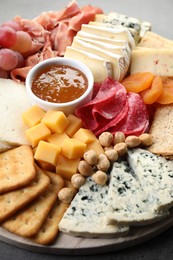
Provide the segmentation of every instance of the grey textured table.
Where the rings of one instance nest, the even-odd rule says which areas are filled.
[[[145,260],[164,259],[173,259],[173,228],[169,229],[158,236],[136,246],[113,252],[99,255],[92,255],[92,251],[89,256],[64,256],[40,254],[15,247],[0,241],[0,259],[5,260],[9,259],[26,260],[55,259],[59,258],[64,260],[69,259],[98,259],[102,260],[113,259],[127,259],[132,260],[141,259]],[[172,28],[173,24],[173,17],[172,13],[173,7],[173,0],[167,0],[163,1],[159,0],[143,0],[145,1],[137,0],[102,0],[78,0],[79,7],[90,3],[103,9],[105,13],[108,12],[114,11],[150,21],[152,24],[152,30],[157,33],[173,40],[173,32]],[[66,6],[70,2],[67,0],[24,0],[0,0],[0,23],[8,20],[17,15],[19,15],[26,19],[35,17],[44,11],[59,10]]]

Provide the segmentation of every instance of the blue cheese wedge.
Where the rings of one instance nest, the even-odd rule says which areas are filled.
[[[173,206],[173,161],[165,159],[164,157],[160,157],[140,148],[136,148],[138,149],[133,149],[128,151],[128,158],[129,162],[135,173],[135,174],[139,181],[143,189],[148,196],[148,199],[153,206],[154,209],[159,212],[160,211],[166,210]]]
[[[82,62],[88,66],[92,72],[94,77],[94,82],[99,83],[103,82],[107,77],[113,78],[113,71],[111,62],[109,60],[102,58],[101,57],[97,55],[83,50],[79,50],[70,46],[66,48],[66,51],[64,56],[70,58],[74,58]]]
[[[87,179],[85,184],[81,187],[65,213],[62,219],[59,224],[59,229],[63,232],[76,236],[89,237],[114,237],[121,236],[127,234],[129,230],[128,226],[119,225],[115,224],[108,224],[106,214],[107,214],[108,200],[108,195],[107,197],[109,187],[105,185],[106,186],[101,186],[96,184],[91,177]]]
[[[146,194],[144,189],[142,188],[140,183],[137,178],[136,178],[132,169],[126,161],[119,162],[115,162],[111,171],[110,176],[110,181],[108,193],[109,209],[109,219],[110,223],[114,222],[114,221],[120,224],[137,225],[144,225],[153,223],[167,216],[169,213],[168,211],[161,213],[157,213],[153,210],[153,206],[148,199],[148,194]]]
[[[139,37],[142,38],[145,34],[146,32],[151,30],[151,23],[146,21],[143,21],[133,17],[129,17],[126,15],[114,12],[112,12],[107,15],[100,14],[96,15],[95,21],[106,23],[109,23],[113,25],[120,25],[125,26],[125,27],[134,29],[139,33]]]

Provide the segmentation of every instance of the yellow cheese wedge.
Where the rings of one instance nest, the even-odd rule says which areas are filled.
[[[81,158],[83,155],[86,149],[86,145],[85,143],[74,138],[68,138],[70,139],[65,139],[63,143],[62,149],[61,151],[62,155],[66,156],[68,159],[72,159]]]
[[[149,49],[148,47],[148,50],[133,50],[132,52],[131,65],[130,70],[130,74],[132,74],[140,72],[151,72],[156,75],[165,76],[173,76],[173,49]]]
[[[34,157],[37,160],[43,161],[51,164],[55,166],[57,162],[59,154],[60,154],[61,148],[56,145],[43,141],[40,141],[35,152]]]
[[[45,111],[36,105],[33,106],[23,113],[22,118],[25,124],[29,127],[31,127],[41,122],[41,120],[45,114]]]
[[[61,111],[54,111],[51,110],[47,111],[41,121],[42,122],[54,133],[62,133],[63,131],[67,126],[69,122],[65,114]]]
[[[30,143],[33,148],[37,146],[39,142],[39,141],[44,140],[46,140],[49,135],[50,137],[51,133],[51,132],[47,126],[43,123],[40,123],[26,130],[25,135],[26,133],[26,137]]]
[[[66,157],[60,154],[60,156],[58,158],[56,169],[56,173],[60,175],[64,178],[68,180],[71,180],[71,178],[76,172],[77,174],[77,170],[80,159],[79,158],[75,159],[69,159]]]

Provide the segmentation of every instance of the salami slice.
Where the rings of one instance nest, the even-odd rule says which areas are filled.
[[[124,87],[118,82],[112,79],[108,78],[100,85],[99,90],[97,84],[96,96],[87,104],[81,107],[76,110],[76,115],[81,118],[85,127],[93,131],[97,131],[95,130],[101,128],[106,124],[107,124],[121,112],[126,103],[126,91]]]
[[[113,134],[119,131],[123,132],[126,136],[131,135],[136,135],[138,136],[143,133],[146,132],[149,125],[149,118],[146,106],[140,96],[136,93],[129,92],[127,95],[128,101],[128,108],[129,106],[128,112],[126,115],[119,123],[112,127],[107,130],[113,133]]]

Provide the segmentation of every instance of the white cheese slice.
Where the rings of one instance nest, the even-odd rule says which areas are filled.
[[[77,34],[76,36],[81,39],[83,40],[86,39],[98,41],[104,43],[106,43],[117,46],[121,46],[125,47],[129,49],[130,47],[127,41],[125,40],[117,40],[106,37],[101,37],[103,36],[96,35],[92,33],[88,33],[80,30]]]
[[[155,33],[151,31],[148,31],[145,35],[144,40],[143,38],[141,42],[145,42],[145,39],[152,39],[154,42],[154,39],[157,43],[157,41],[163,44],[166,44],[164,45],[171,47],[169,48],[173,48],[173,41],[164,37],[160,36],[160,35]],[[146,47],[148,47],[147,45]]]
[[[110,23],[102,21],[98,22],[99,21],[93,21],[89,22],[89,26],[90,25],[102,27],[117,28],[123,29],[123,26],[119,24],[117,25],[113,25],[110,21]],[[139,35],[138,31],[135,30],[135,29],[128,27],[127,27],[129,31],[134,39],[136,44],[139,42]]]
[[[77,42],[80,42],[77,40],[80,40],[88,43],[96,47],[98,47],[102,49],[102,51],[108,51],[112,53],[117,54],[122,56],[124,60],[125,68],[124,75],[125,75],[129,67],[131,59],[131,50],[128,44],[123,46],[119,46],[112,44],[101,42],[100,41],[87,38],[80,38],[77,36],[75,36],[73,42],[74,45],[76,41]]]
[[[128,29],[124,27],[118,28],[111,28],[105,27],[103,28],[98,26],[94,26],[87,24],[83,24],[81,29],[82,31],[95,34],[99,36],[106,37],[111,38],[109,39],[123,40],[127,41],[129,45],[132,49],[135,47],[135,42],[131,34]]]
[[[110,210],[109,217],[109,222],[115,221],[120,224],[137,225],[144,225],[154,223],[167,216],[169,213],[168,211],[158,214],[153,210],[153,205],[148,201],[148,196],[145,192],[141,186],[140,182],[135,178],[134,173],[126,161],[122,161],[120,162],[115,162],[111,171],[110,176],[110,181],[108,193],[109,209]]]
[[[166,160],[164,157],[160,157],[140,148],[136,148],[138,149],[133,149],[128,151],[129,162],[135,173],[142,187],[145,191],[151,204],[153,204],[153,208],[158,211],[162,211],[163,210],[168,209],[173,206],[173,161]]]
[[[108,224],[106,216],[108,212],[107,211],[108,199],[107,195],[108,191],[108,186],[104,186],[98,185],[93,181],[91,177],[87,179],[85,184],[81,187],[65,213],[62,219],[59,224],[59,229],[63,232],[67,233],[71,235],[87,237],[114,237],[121,236],[127,234],[129,230],[128,226],[117,225],[113,224]]]
[[[113,79],[117,80],[122,80],[126,73],[128,68],[124,58],[122,55],[122,53],[120,54],[115,53],[108,51],[106,51],[99,47],[86,42],[76,38],[74,41],[73,40],[72,47],[78,50],[80,50],[85,51],[90,53],[95,54],[111,62],[112,63],[113,73]]]
[[[94,82],[99,83],[103,82],[107,77],[113,77],[112,73],[112,65],[110,61],[100,57],[97,55],[90,53],[86,51],[79,50],[75,48],[71,47],[67,47],[66,50],[64,57],[73,58],[82,62],[88,66],[93,74],[94,78]]]
[[[151,72],[156,75],[165,76],[173,76],[173,49],[149,49],[148,47],[148,50],[144,49],[145,50],[141,49],[133,50],[132,53],[131,59],[130,74],[132,74],[140,72],[147,72],[147,71]]]

